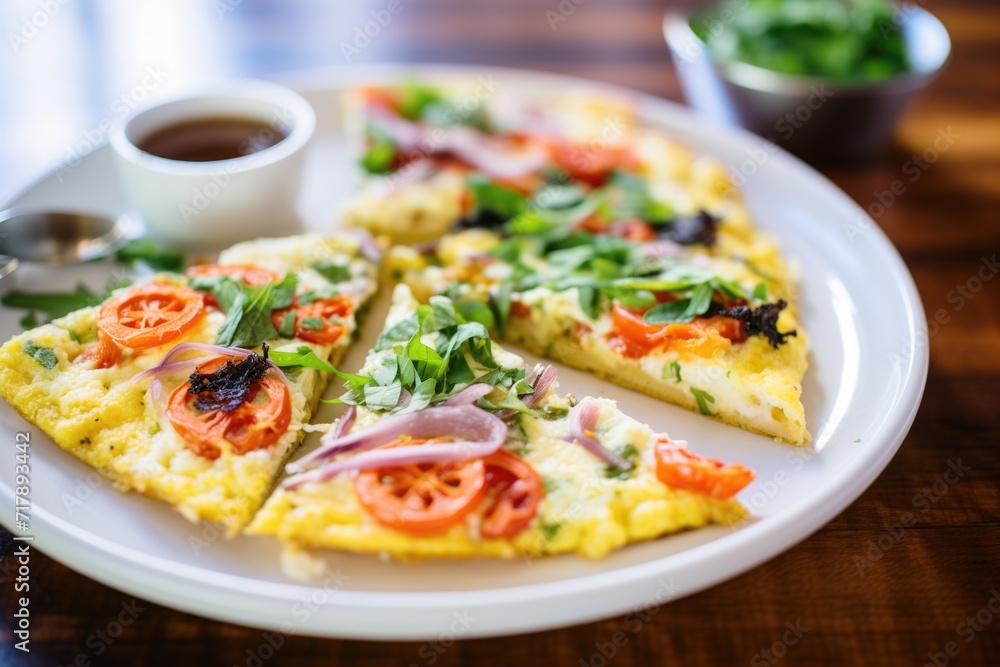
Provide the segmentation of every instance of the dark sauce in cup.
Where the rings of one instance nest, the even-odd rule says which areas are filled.
[[[247,156],[269,148],[287,138],[287,132],[255,119],[232,117],[202,117],[183,121],[168,125],[150,134],[136,144],[139,149],[154,156],[172,160],[192,162],[204,162],[225,160]]]

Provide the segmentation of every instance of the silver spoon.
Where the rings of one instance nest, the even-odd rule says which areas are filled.
[[[0,279],[15,271],[21,261],[51,264],[68,264],[88,261],[108,255],[126,242],[128,219],[124,216],[113,218],[97,214],[69,211],[60,211],[31,206],[22,206],[0,212]]]

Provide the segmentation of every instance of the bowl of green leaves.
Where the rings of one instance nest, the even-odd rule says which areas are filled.
[[[689,16],[669,12],[664,21],[664,32],[688,102],[701,113],[721,122],[742,126],[809,160],[821,162],[865,161],[877,155],[888,143],[897,120],[913,98],[933,80],[950,58],[950,39],[944,26],[933,15],[914,5],[895,5],[887,0],[725,0],[709,9]]]

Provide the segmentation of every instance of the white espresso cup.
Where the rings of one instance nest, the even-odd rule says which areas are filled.
[[[201,93],[161,102],[134,112],[113,128],[110,139],[120,180],[131,204],[145,222],[151,235],[188,250],[218,248],[243,240],[294,233],[301,228],[297,208],[305,146],[313,134],[316,122],[314,110],[302,96],[278,84],[257,80],[227,80]],[[257,143],[270,146],[238,157],[208,161],[190,161],[157,156],[139,148],[159,132],[188,122],[238,119],[257,126],[257,136],[247,137],[248,147]],[[283,134],[281,141],[269,145]]]

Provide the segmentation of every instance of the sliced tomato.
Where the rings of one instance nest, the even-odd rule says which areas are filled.
[[[202,411],[193,404],[197,396],[189,393],[190,382],[183,383],[174,390],[168,400],[167,415],[174,428],[192,451],[205,458],[214,460],[220,456],[222,440],[228,442],[235,453],[241,455],[254,450],[266,448],[276,443],[287,430],[291,419],[291,402],[288,388],[277,378],[266,376],[258,382],[253,384],[243,404],[231,411],[216,410]],[[222,355],[198,366],[197,373],[208,373],[215,371],[232,358]]]
[[[378,522],[390,528],[416,535],[429,535],[445,531],[462,520],[480,503],[486,492],[486,467],[482,459],[452,462],[417,464],[381,468],[359,472],[355,482],[355,489],[360,503]],[[422,444],[421,440],[413,440],[406,444]]]
[[[510,315],[517,318],[525,319],[531,317],[531,308],[519,300],[512,300],[510,306]]]
[[[204,311],[204,301],[201,293],[186,287],[167,284],[154,283],[131,288],[104,303],[100,310],[98,328],[119,345],[139,349],[162,345],[180,337],[194,326]]]
[[[504,450],[500,450],[485,458],[488,493],[487,500],[489,504],[484,512],[481,527],[481,534],[487,538],[511,538],[526,528],[537,513],[539,505],[544,494],[542,481],[533,468],[521,458]]]
[[[710,356],[716,352],[724,349],[732,342],[740,342],[747,339],[741,321],[724,316],[698,317],[687,323],[651,324],[643,320],[643,312],[615,304],[612,310],[613,332],[609,338],[609,345],[624,356],[632,358],[642,357],[654,349],[668,345],[686,353],[702,356]]]
[[[340,320],[350,315],[353,309],[353,302],[345,296],[339,295],[331,298],[320,299],[308,304],[299,305],[295,302],[291,308],[274,311],[272,315],[272,322],[276,329],[280,330],[287,313],[295,311],[295,318],[294,336],[309,342],[328,345],[336,342],[343,334],[345,330]]]
[[[716,498],[729,499],[749,484],[755,476],[752,470],[740,464],[726,464],[717,460],[699,456],[680,447],[663,435],[655,444],[656,472],[658,479],[668,486],[704,494]]]
[[[622,167],[633,166],[635,161],[631,153],[626,147],[610,146],[584,145],[562,140],[551,142],[550,149],[551,157],[556,164],[570,174],[574,179],[598,186],[605,181],[612,170]]]
[[[121,355],[121,349],[115,341],[108,336],[105,332],[99,329],[98,332],[98,341],[89,347],[75,359],[77,363],[92,363],[93,368],[109,368],[117,364]]]

